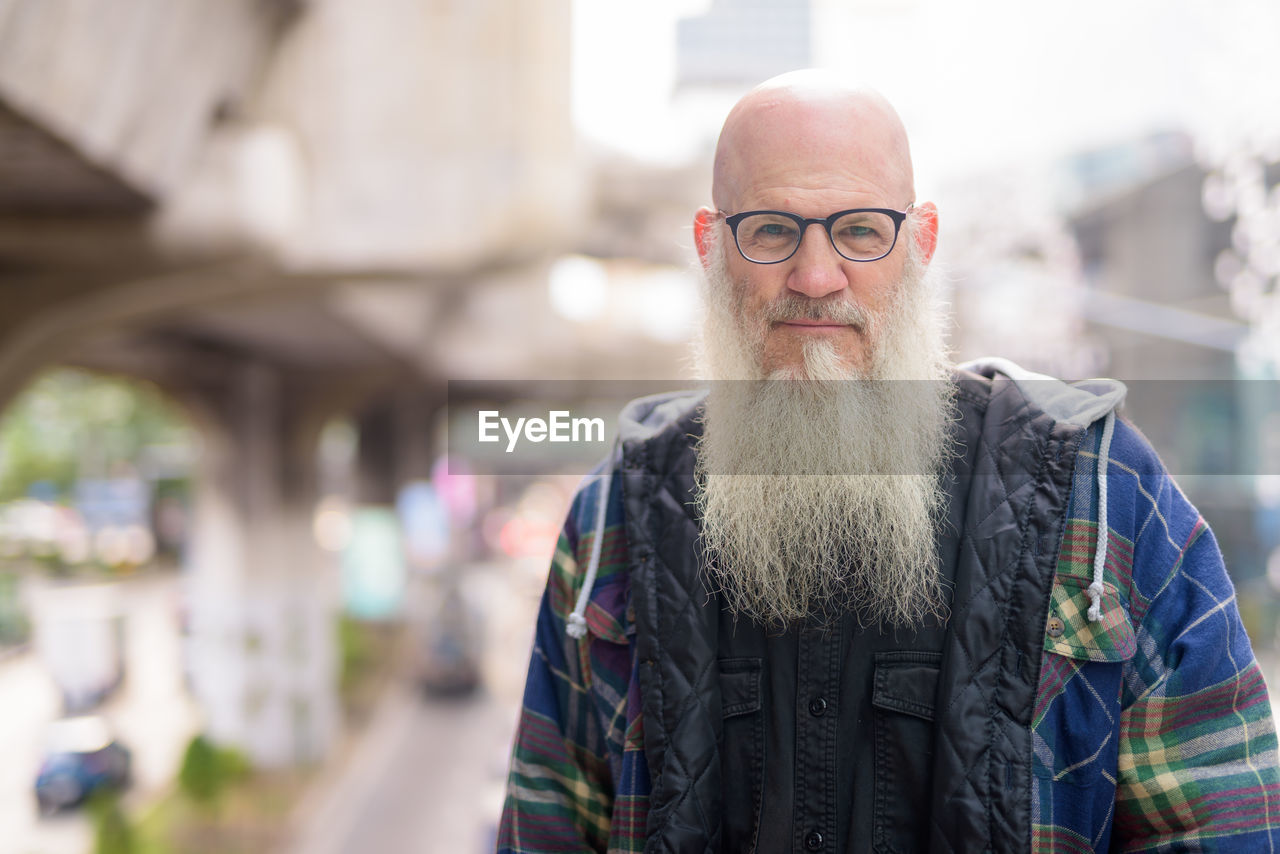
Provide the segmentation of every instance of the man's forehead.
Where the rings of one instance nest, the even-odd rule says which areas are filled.
[[[887,195],[885,203],[904,204],[914,200],[912,168],[905,129],[891,105],[875,91],[822,85],[767,85],[743,98],[727,118],[717,149],[713,193],[717,206],[731,205],[752,188],[780,181],[789,186],[823,185],[824,180],[839,183],[825,188],[838,191],[845,186]]]

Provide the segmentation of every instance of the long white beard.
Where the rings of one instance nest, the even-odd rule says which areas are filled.
[[[897,301],[877,317],[854,306],[822,306],[823,317],[840,311],[863,329],[870,353],[865,373],[851,368],[829,342],[815,339],[803,348],[803,366],[765,376],[761,361],[769,318],[745,318],[741,303],[742,288],[729,279],[723,243],[714,247],[707,271],[707,311],[700,351],[703,370],[712,380],[698,454],[696,497],[709,576],[733,612],[775,627],[814,616],[830,618],[852,610],[861,622],[907,626],[946,616],[946,598],[935,549],[935,534],[945,515],[946,494],[941,478],[949,456],[948,424],[954,413],[943,329],[945,318],[931,277],[917,258],[908,258]],[[793,296],[787,305],[765,310],[772,317],[804,311]]]

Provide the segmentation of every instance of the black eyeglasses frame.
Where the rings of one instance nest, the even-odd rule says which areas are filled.
[[[752,263],[764,265],[783,263],[793,257],[800,247],[809,226],[815,224],[822,225],[834,250],[844,259],[857,263],[867,263],[880,260],[892,253],[901,231],[902,224],[915,205],[909,205],[905,211],[883,208],[858,208],[839,211],[824,218],[806,218],[794,213],[776,210],[754,210],[736,213],[731,215],[724,211],[718,211],[730,228],[734,239],[735,246],[742,258]],[[758,261],[747,256],[739,244],[737,231],[739,223],[748,217],[762,214],[769,214],[782,216],[795,222],[799,230],[799,237],[794,248],[786,257],[773,261]],[[845,216],[854,213],[878,213],[887,215],[894,223],[895,228],[894,239],[885,253],[874,258],[851,258],[843,253],[836,244],[832,230],[835,222]]]

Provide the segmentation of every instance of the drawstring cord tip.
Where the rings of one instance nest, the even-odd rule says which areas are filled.
[[[1101,603],[1103,592],[1103,588],[1101,583],[1095,581],[1088,586],[1088,593],[1091,600],[1091,604],[1087,612],[1088,619],[1093,622],[1099,622],[1101,619]]]

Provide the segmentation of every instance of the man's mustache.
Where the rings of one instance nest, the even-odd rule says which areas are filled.
[[[777,300],[766,307],[763,313],[764,320],[770,323],[804,320],[850,326],[860,331],[864,331],[870,326],[871,320],[869,313],[855,303],[843,298],[830,300],[814,299],[791,293]]]

